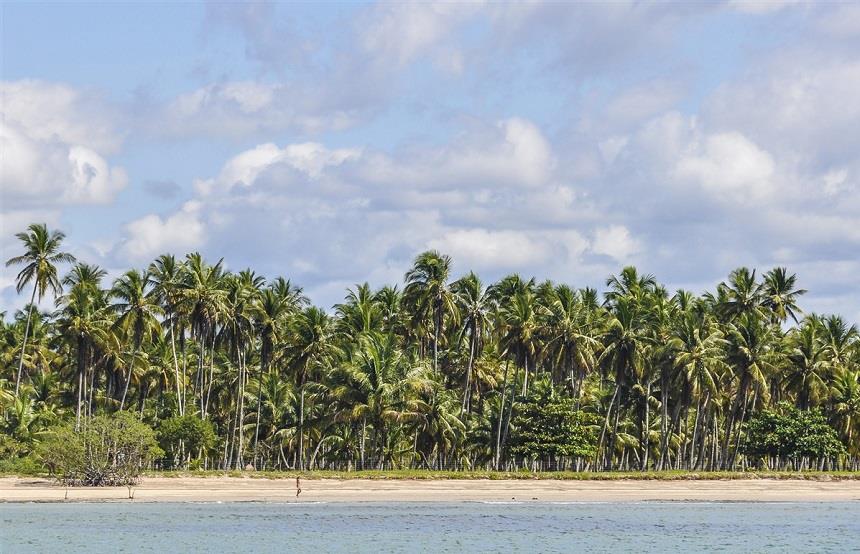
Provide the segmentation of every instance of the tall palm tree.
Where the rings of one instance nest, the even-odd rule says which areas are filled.
[[[181,378],[176,346],[176,335],[184,332],[182,294],[182,285],[184,277],[185,266],[181,263],[171,254],[163,254],[150,264],[148,269],[153,285],[153,291],[164,312],[164,323],[167,327],[169,332],[171,352],[173,360],[174,377],[177,399],[177,408],[180,416],[185,414],[184,395],[184,374]]]
[[[695,451],[700,425],[708,425],[704,420],[709,416],[713,399],[719,394],[718,385],[721,373],[729,370],[724,360],[727,343],[719,327],[710,315],[698,313],[691,309],[687,309],[679,317],[668,345],[673,352],[673,364],[680,372],[680,377],[697,403],[696,415],[691,442],[691,452]],[[703,437],[698,459],[694,461],[694,455],[690,456],[690,466],[696,466],[701,462],[704,449],[704,437]],[[669,435],[674,430],[670,430],[664,432],[661,458],[665,457],[665,450],[668,446]],[[664,421],[667,417],[667,411],[664,407]],[[662,403],[667,404],[668,394]]]
[[[283,341],[288,323],[298,310],[307,304],[308,300],[304,295],[302,289],[292,284],[289,280],[279,277],[272,282],[270,286],[262,289],[252,309],[260,344],[258,381],[263,382],[264,376],[269,372],[276,345]],[[261,411],[259,407],[256,411],[256,420],[253,447],[255,468],[257,463]],[[262,400],[261,394],[263,389],[258,388],[258,396],[257,401],[258,407]]]
[[[453,283],[451,289],[456,299],[461,319],[461,326],[458,334],[461,340],[467,338],[469,346],[469,354],[461,410],[461,415],[470,409],[470,400],[472,385],[472,374],[475,362],[482,354],[485,336],[490,324],[491,304],[489,296],[486,289],[477,275],[471,272],[469,274]]]
[[[439,343],[445,316],[449,316],[456,321],[457,312],[455,300],[448,283],[451,267],[451,260],[449,256],[441,254],[435,251],[427,251],[417,256],[412,267],[405,275],[406,285],[404,291],[404,299],[412,310],[416,325],[421,326],[425,321],[430,320],[433,336],[433,366],[434,372],[438,372],[438,357]]]
[[[798,298],[808,291],[796,288],[797,277],[793,274],[789,275],[785,267],[777,267],[768,272],[764,276],[762,290],[762,304],[771,314],[772,322],[777,323],[783,323],[790,317],[796,324],[798,321],[798,314],[802,313],[797,304]]]
[[[225,284],[225,276],[222,259],[213,265],[207,264],[199,253],[187,254],[185,277],[182,287],[182,297],[191,327],[191,333],[197,344],[198,351],[197,362],[197,373],[195,379],[195,388],[197,393],[201,418],[205,418],[213,382],[215,347],[219,318],[224,314],[226,293]],[[209,376],[207,380],[205,365],[208,349],[209,361]]]
[[[797,405],[799,409],[806,410],[810,408],[812,402],[828,393],[829,369],[826,346],[821,337],[821,321],[816,317],[812,316],[805,319],[802,326],[798,329],[793,329],[787,337],[789,350],[787,356],[789,364],[786,385],[797,393]]]
[[[377,461],[381,468],[387,461],[391,450],[386,450],[390,431],[390,424],[418,420],[417,404],[410,401],[416,393],[429,390],[431,383],[422,364],[413,362],[398,346],[395,337],[374,332],[361,336],[347,362],[337,367],[332,373],[333,386],[332,395],[339,400],[341,418],[362,422],[362,452],[365,433],[365,423],[370,423],[373,429],[379,457]]]
[[[148,272],[143,272],[136,270],[130,270],[116,280],[110,294],[111,298],[118,300],[112,304],[111,309],[118,315],[114,326],[126,339],[130,341],[133,349],[131,355],[129,369],[119,407],[120,412],[124,407],[130,383],[133,377],[135,362],[143,342],[151,340],[159,335],[161,327],[159,317],[163,315],[163,311],[159,305],[153,289],[151,277]]]
[[[299,468],[304,470],[304,430],[305,408],[305,388],[309,378],[319,378],[328,371],[340,351],[335,342],[334,327],[331,320],[325,312],[315,307],[309,307],[296,316],[291,327],[291,338],[283,352],[294,374],[300,397],[298,435],[299,433]]]
[[[733,321],[742,316],[760,315],[763,302],[763,286],[756,281],[756,271],[743,267],[731,271],[728,283],[723,282],[718,287],[718,301],[716,307],[719,314],[727,321]]]
[[[109,322],[106,299],[100,287],[100,281],[107,273],[97,266],[77,263],[63,281],[70,291],[57,299],[57,304],[60,309],[58,314],[57,327],[61,335],[70,342],[70,346],[76,352],[77,372],[76,430],[80,427],[81,413],[88,365],[92,363],[97,345],[105,340]]]
[[[635,380],[643,375],[647,346],[651,341],[648,314],[640,309],[638,293],[634,291],[632,296],[624,295],[613,296],[611,300],[612,304],[603,338],[604,349],[597,361],[614,377],[614,391],[607,410],[598,445],[598,455],[609,426],[609,421],[614,412],[615,417],[606,452],[605,465],[611,464],[610,458],[614,450],[620,420],[621,404],[620,394]]]
[[[543,303],[549,309],[546,323],[548,338],[547,347],[551,364],[567,373],[577,409],[579,405],[582,384],[586,376],[596,365],[597,355],[600,345],[595,335],[601,330],[594,328],[593,311],[581,301],[579,292],[566,285],[559,285],[550,289]]]
[[[25,248],[25,253],[9,259],[6,263],[7,267],[24,264],[23,268],[16,277],[16,290],[19,294],[29,283],[33,282],[33,288],[27,310],[27,322],[22,343],[18,370],[16,375],[15,396],[17,397],[19,392],[27,341],[30,329],[30,322],[35,300],[40,301],[49,289],[55,297],[62,292],[62,286],[57,273],[57,265],[63,263],[75,263],[75,258],[71,254],[61,251],[62,243],[66,235],[60,231],[49,232],[45,224],[31,224],[28,228],[28,232],[17,233],[16,237],[22,242]]]
[[[746,419],[746,413],[750,407],[749,394],[752,389],[758,397],[768,395],[767,380],[768,375],[776,371],[779,355],[777,348],[778,334],[774,327],[764,320],[758,312],[754,310],[743,314],[732,324],[728,326],[726,340],[728,341],[727,360],[733,371],[732,379],[736,384],[733,406],[729,412],[725,432],[723,450],[723,469],[729,469],[733,466],[739,447],[741,429]],[[730,451],[732,439],[734,443],[734,449]],[[731,437],[736,429],[735,438]]]

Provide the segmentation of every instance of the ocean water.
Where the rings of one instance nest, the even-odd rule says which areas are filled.
[[[0,549],[1,553],[36,552],[52,553],[97,552],[315,552],[705,552],[860,552],[860,503],[712,503],[690,502],[584,503],[459,503],[223,503],[136,503],[0,504]]]

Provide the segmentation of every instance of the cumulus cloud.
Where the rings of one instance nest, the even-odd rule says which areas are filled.
[[[327,284],[402,275],[416,252],[433,247],[453,254],[460,269],[474,268],[497,274],[532,267],[551,267],[561,277],[587,253],[589,245],[576,216],[582,206],[573,187],[557,183],[555,155],[539,127],[526,119],[514,118],[479,125],[457,136],[449,146],[416,145],[408,150],[394,153],[363,148],[331,148],[319,143],[261,144],[227,160],[216,176],[196,181],[194,202],[167,216],[152,214],[127,225],[121,250],[129,259],[144,260],[169,247],[173,251],[199,247],[239,264],[262,263],[264,272],[287,272],[309,286],[329,291]]]
[[[135,220],[125,225],[125,232],[128,238],[120,246],[122,254],[127,260],[137,263],[146,263],[159,254],[166,252],[183,253],[197,249],[205,245],[205,227],[200,218],[200,204],[192,201],[184,204],[180,210],[166,217],[151,214]]]
[[[611,225],[611,226],[595,229],[592,250],[595,253],[609,256],[619,263],[623,264],[630,263],[632,256],[637,253],[641,247],[638,241],[632,236],[627,228],[622,225]]]
[[[127,176],[123,168],[110,166],[104,155],[116,151],[122,140],[112,128],[112,120],[104,115],[104,107],[91,100],[91,96],[65,85],[30,80],[0,83],[0,96],[2,100],[2,121],[0,125],[0,184],[2,188],[3,210],[43,207],[65,203],[97,204],[110,202],[127,184]]]
[[[754,144],[739,132],[714,134],[705,138],[702,142],[690,145],[690,151],[684,154],[677,162],[674,173],[678,179],[700,185],[706,190],[719,198],[729,198],[734,201],[758,200],[766,198],[773,193],[775,187],[772,181],[775,171],[773,158]]]

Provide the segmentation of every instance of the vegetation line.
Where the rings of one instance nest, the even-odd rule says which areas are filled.
[[[860,342],[857,328],[837,315],[804,314],[798,303],[805,292],[785,267],[759,274],[741,267],[709,293],[669,292],[653,278],[629,266],[607,280],[605,292],[511,275],[487,286],[473,272],[454,279],[450,258],[433,250],[417,256],[401,287],[357,285],[330,311],[311,305],[301,288],[282,276],[267,280],[250,269],[233,273],[193,252],[182,259],[165,253],[144,269],[131,269],[106,286],[104,269],[79,261],[63,250],[64,234],[37,223],[18,235],[23,252],[6,263],[19,269],[16,288],[31,302],[4,321],[0,338],[0,472],[50,472],[73,484],[127,484],[150,470],[255,471],[257,476],[301,475],[382,478],[451,478],[676,479],[762,477],[853,478],[860,467]],[[55,310],[40,311],[46,299],[55,299]]]

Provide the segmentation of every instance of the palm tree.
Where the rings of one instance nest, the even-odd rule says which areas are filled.
[[[478,276],[471,272],[469,274],[453,283],[451,289],[456,299],[461,318],[461,325],[459,333],[460,340],[467,338],[469,345],[469,355],[466,373],[461,411],[461,416],[465,412],[470,410],[470,400],[472,385],[472,376],[475,360],[481,356],[486,333],[490,324],[490,317],[491,303],[487,291],[483,286]]]
[[[450,276],[451,260],[447,255],[443,255],[435,251],[427,251],[417,256],[412,267],[405,275],[406,286],[404,290],[404,299],[412,310],[415,326],[419,327],[430,319],[433,335],[433,366],[434,372],[438,372],[438,354],[439,342],[446,314],[456,321],[457,313],[454,297],[448,285],[448,280]]]
[[[418,420],[417,404],[409,401],[412,395],[429,389],[431,385],[423,366],[414,362],[398,347],[396,339],[392,336],[374,332],[362,335],[346,363],[336,368],[332,374],[332,395],[339,399],[340,415],[345,419],[362,422],[361,452],[364,452],[365,423],[370,423],[375,434],[380,468],[387,462],[390,451],[386,451],[390,429],[389,424]]]
[[[600,347],[599,342],[595,336],[600,330],[594,328],[593,310],[581,301],[579,292],[566,285],[559,285],[548,290],[548,297],[544,299],[544,304],[549,310],[546,324],[548,339],[547,343],[548,357],[552,364],[568,374],[576,409],[579,407],[582,384],[586,376],[596,366],[596,355]]]
[[[119,410],[123,411],[130,383],[133,377],[135,362],[143,342],[151,340],[159,335],[161,327],[159,318],[163,313],[153,290],[153,284],[149,273],[135,270],[130,270],[116,280],[110,294],[111,298],[118,300],[110,308],[118,315],[114,326],[125,338],[131,342],[133,349],[131,355],[129,369],[120,403]]]
[[[288,280],[279,277],[268,287],[262,290],[258,297],[257,302],[252,306],[253,316],[256,322],[257,334],[260,338],[259,369],[258,381],[262,382],[265,374],[269,372],[270,364],[274,354],[275,345],[281,342],[288,322],[297,311],[308,302],[300,287],[296,287]],[[255,468],[257,461],[257,447],[259,438],[260,416],[261,411],[256,409],[256,422],[254,436],[254,452]],[[258,389],[258,406],[262,400],[260,396],[262,389]]]
[[[58,298],[56,303],[60,309],[57,324],[58,332],[69,342],[72,349],[76,352],[77,364],[77,382],[76,431],[80,426],[81,412],[86,382],[87,366],[92,363],[97,344],[104,341],[109,324],[106,299],[100,287],[100,281],[107,273],[97,266],[77,264],[63,281],[65,285],[70,287],[69,293]]]
[[[805,319],[802,326],[798,329],[793,329],[787,338],[789,349],[787,357],[790,364],[788,369],[787,386],[797,392],[797,405],[800,410],[808,410],[813,400],[827,394],[830,366],[828,362],[826,347],[821,337],[821,322],[817,317],[812,316]]]
[[[176,339],[177,331],[184,333],[182,306],[182,286],[185,268],[172,254],[162,254],[150,265],[148,270],[153,284],[153,291],[164,312],[164,324],[168,327],[174,372],[174,377],[177,399],[177,408],[180,416],[185,414],[184,397],[184,373],[181,379],[176,347]]]
[[[254,338],[253,306],[257,299],[264,280],[248,268],[237,275],[231,275],[226,278],[226,286],[227,292],[225,300],[224,321],[221,332],[223,341],[229,346],[230,356],[238,370],[235,393],[236,403],[235,417],[233,425],[236,433],[236,468],[244,467],[243,460],[244,438],[244,407],[245,387],[247,380],[246,362],[249,348]],[[229,458],[224,459],[225,466],[229,464]]]
[[[849,453],[855,457],[860,455],[860,445],[855,437],[860,433],[860,370],[847,370],[837,374],[831,392],[833,403],[833,414],[832,419],[843,440],[849,449]]]
[[[634,380],[642,377],[644,369],[645,351],[649,341],[649,321],[646,312],[641,311],[639,301],[634,291],[633,296],[614,296],[603,338],[604,348],[598,360],[614,378],[614,391],[607,410],[598,445],[598,455],[609,426],[609,422],[614,409],[615,418],[612,432],[609,436],[605,465],[609,466],[611,462],[610,458],[614,450],[620,418],[620,393]]]
[[[186,271],[181,293],[191,328],[191,333],[197,344],[198,349],[197,362],[197,373],[195,379],[195,387],[198,397],[201,418],[205,418],[213,382],[215,347],[215,342],[219,320],[225,309],[225,278],[222,259],[213,265],[207,264],[199,253],[191,253],[186,258]],[[206,376],[205,363],[208,347],[209,353],[209,377]]]
[[[10,259],[5,263],[7,267],[24,264],[24,268],[16,275],[16,291],[19,293],[32,281],[33,289],[27,309],[28,316],[21,348],[20,360],[16,377],[15,396],[18,396],[23,368],[26,345],[30,329],[30,322],[35,300],[41,300],[49,288],[55,297],[62,292],[62,286],[57,274],[57,265],[61,263],[74,263],[75,259],[73,255],[61,251],[61,245],[66,235],[60,231],[49,232],[45,224],[31,224],[28,228],[28,232],[17,233],[16,237],[24,244],[25,253]]]
[[[777,267],[765,274],[762,291],[762,304],[771,314],[773,323],[783,323],[790,317],[796,324],[798,320],[797,315],[802,312],[797,304],[798,297],[806,293],[806,289],[796,289],[797,276],[793,274],[789,275],[785,267]]]
[[[296,316],[291,327],[291,339],[284,351],[285,359],[289,361],[300,395],[298,438],[299,438],[299,468],[304,470],[304,427],[305,405],[305,387],[309,378],[318,378],[327,372],[340,352],[334,341],[334,328],[331,320],[325,312],[315,307],[309,307]]]
[[[765,322],[754,309],[738,317],[735,323],[729,325],[727,331],[727,360],[733,371],[732,379],[737,383],[733,406],[728,415],[729,419],[726,425],[723,449],[723,460],[724,470],[733,467],[735,458],[739,449],[740,432],[750,406],[749,397],[750,389],[754,390],[756,396],[764,396],[768,395],[767,378],[769,373],[775,372],[779,354],[776,348],[778,336],[773,326]],[[737,430],[733,451],[729,451],[734,430]]]
[[[724,352],[727,344],[721,331],[709,314],[702,314],[689,309],[680,315],[668,345],[672,351],[674,367],[678,369],[682,380],[697,403],[696,415],[691,442],[690,466],[695,467],[702,462],[705,440],[703,436],[698,458],[694,462],[692,454],[695,450],[701,422],[705,427],[713,398],[718,395],[718,384],[721,373],[729,369],[724,360]],[[668,446],[669,436],[673,430],[664,431],[661,459],[665,456],[665,450]],[[668,394],[663,401],[664,406],[668,400]],[[664,421],[668,413],[664,408]]]
[[[745,315],[761,314],[761,307],[763,303],[763,286],[756,281],[755,271],[741,266],[730,273],[728,283],[721,283],[718,287],[718,302],[715,308],[725,321],[733,321],[738,318]]]

